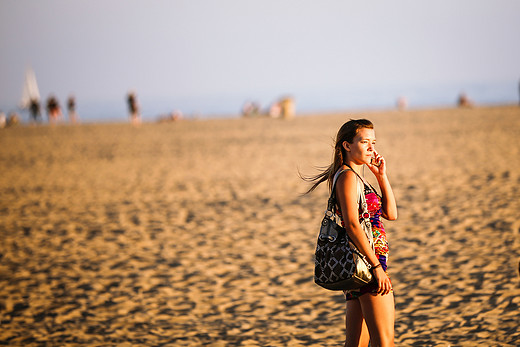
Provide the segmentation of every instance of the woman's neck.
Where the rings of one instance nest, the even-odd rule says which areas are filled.
[[[357,164],[352,161],[351,161],[348,160],[343,163],[348,166],[354,170],[359,175],[361,175],[363,164]]]

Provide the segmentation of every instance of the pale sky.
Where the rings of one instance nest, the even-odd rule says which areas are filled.
[[[426,100],[420,93],[434,87],[442,92],[444,85],[452,93],[480,86],[483,102],[517,102],[520,73],[520,1],[512,0],[359,1],[257,0],[234,0],[138,1],[0,0],[0,105],[6,111],[15,108],[21,97],[25,68],[30,65],[35,72],[42,98],[53,92],[64,106],[67,95],[74,92],[81,114],[81,105],[91,105],[83,111],[89,113],[96,104],[126,114],[125,94],[131,89],[136,91],[144,113],[152,114],[179,109],[186,113],[192,112],[237,114],[245,100],[256,100],[265,106],[280,96],[290,94],[296,98],[297,111],[330,110],[360,106],[360,101],[370,107],[372,90],[382,94],[373,96],[374,106],[393,102],[383,98],[406,95],[413,106],[414,98]]]

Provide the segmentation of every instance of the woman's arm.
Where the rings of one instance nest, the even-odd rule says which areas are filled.
[[[382,214],[385,219],[390,220],[396,220],[398,215],[397,211],[397,207],[394,194],[386,173],[386,162],[384,158],[374,151],[374,157],[375,161],[378,165],[371,164],[367,165],[372,172],[375,176],[378,182],[381,191],[382,197]]]
[[[379,260],[369,243],[368,239],[359,222],[359,214],[357,196],[357,177],[355,173],[349,170],[339,177],[336,184],[336,195],[342,214],[348,236],[353,242],[361,253],[366,257],[370,265],[374,266],[379,264]]]
[[[391,185],[385,173],[383,176],[376,176],[378,181],[379,186],[381,190],[382,196],[382,214],[385,219],[390,220],[396,220],[398,215],[396,202],[394,194]]]

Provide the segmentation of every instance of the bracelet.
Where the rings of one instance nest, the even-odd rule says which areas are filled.
[[[373,272],[373,270],[374,270],[379,267],[382,266],[381,263],[379,263],[376,265],[371,267],[370,271]]]

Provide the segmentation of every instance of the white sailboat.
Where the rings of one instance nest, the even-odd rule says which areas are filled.
[[[23,109],[28,109],[30,106],[32,100],[40,101],[40,95],[34,72],[31,68],[27,68],[25,75],[25,82],[23,88],[22,97],[20,103],[20,107]]]

